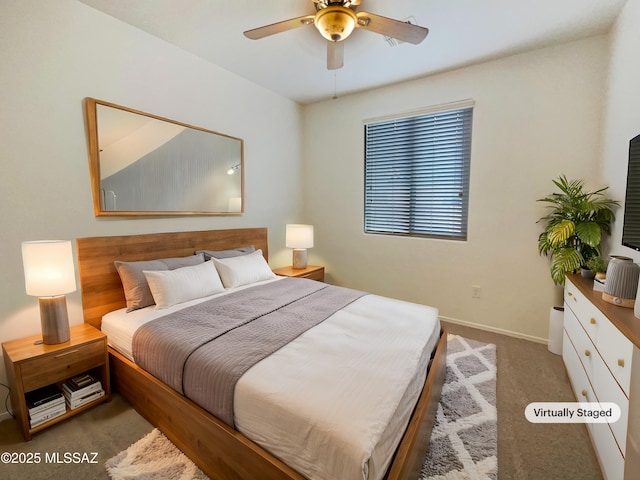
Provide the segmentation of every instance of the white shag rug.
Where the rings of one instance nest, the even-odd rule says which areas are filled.
[[[164,436],[158,429],[154,430],[132,445],[126,450],[111,458],[104,464],[108,473],[113,480],[207,480],[208,478],[199,468]]]
[[[447,371],[429,450],[422,469],[420,480],[497,480],[497,424],[496,401],[496,346],[453,335],[448,335]],[[180,451],[158,429],[154,430],[122,452],[107,461],[105,467],[112,480],[207,480],[207,476]]]

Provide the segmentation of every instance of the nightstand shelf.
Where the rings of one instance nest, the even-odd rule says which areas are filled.
[[[25,440],[30,440],[33,434],[97,405],[109,401],[111,397],[106,335],[88,324],[81,324],[70,328],[71,337],[69,341],[55,345],[35,344],[42,339],[40,335],[33,336],[3,343],[2,347],[7,375],[11,391],[11,402],[14,414],[19,423]],[[45,386],[55,384],[59,387],[67,379],[89,371],[95,374],[102,384],[105,395],[81,407],[71,410],[67,407],[67,412],[30,429],[25,393],[32,391]]]
[[[319,281],[324,282],[324,266],[314,266],[310,265],[304,269],[295,269],[291,266],[275,269],[272,271],[277,275],[281,276],[306,278]]]

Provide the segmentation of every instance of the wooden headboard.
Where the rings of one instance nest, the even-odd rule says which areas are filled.
[[[268,260],[268,233],[266,228],[237,229],[181,232],[83,238],[76,239],[84,321],[100,329],[102,316],[109,312],[126,306],[123,288],[114,264],[114,260],[127,261],[149,260],[193,255],[197,249],[222,250],[254,245],[256,249],[261,249],[266,260]]]

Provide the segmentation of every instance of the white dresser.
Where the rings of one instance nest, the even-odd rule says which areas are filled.
[[[640,478],[640,370],[640,320],[634,317],[633,310],[608,304],[602,300],[601,293],[593,290],[591,281],[576,275],[568,275],[563,298],[565,303],[563,348],[562,355],[577,401],[594,402],[614,402],[621,408],[621,418],[613,424],[599,423],[586,424],[599,460],[604,477],[608,480],[628,480]]]

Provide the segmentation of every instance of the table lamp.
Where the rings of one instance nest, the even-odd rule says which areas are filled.
[[[620,256],[612,256],[607,269],[607,275],[604,290],[602,295],[602,299],[609,303],[627,308],[634,308],[635,304],[640,275],[640,266],[634,263],[632,258]]]
[[[58,344],[68,341],[70,337],[68,315],[65,295],[76,290],[75,274],[71,243],[70,241],[35,241],[22,243],[22,252],[26,294],[39,297],[39,302],[43,340],[43,344]]]
[[[303,269],[307,267],[307,248],[313,247],[313,225],[295,224],[286,224],[286,248],[293,248],[293,269]]]

